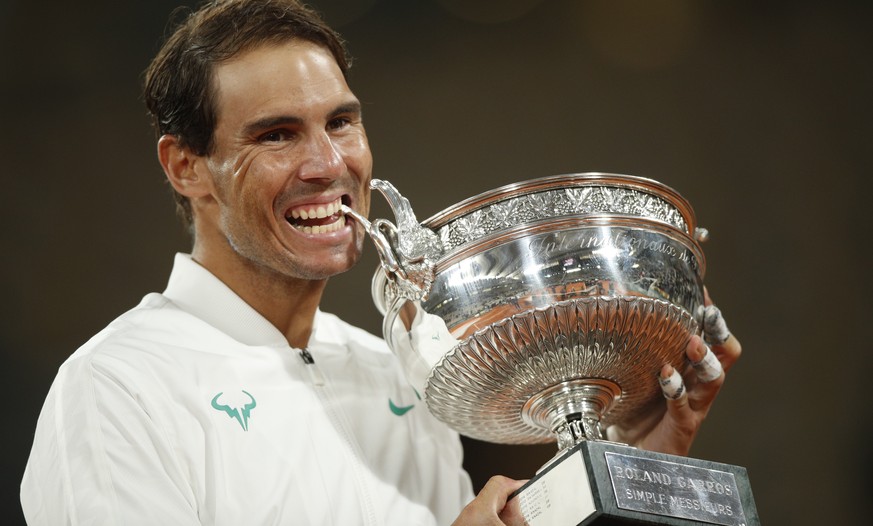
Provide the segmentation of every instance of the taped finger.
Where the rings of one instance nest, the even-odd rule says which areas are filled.
[[[676,400],[682,397],[685,393],[685,386],[682,377],[674,368],[671,375],[667,378],[659,377],[659,383],[664,397],[671,400]]]
[[[730,333],[723,316],[720,310],[715,305],[709,305],[705,307],[704,316],[704,333],[706,341],[714,345],[721,345],[729,338]]]
[[[697,362],[692,362],[692,366],[695,370],[698,378],[702,383],[710,382],[718,378],[722,375],[723,371],[722,365],[718,359],[708,346],[705,354],[701,360]]]

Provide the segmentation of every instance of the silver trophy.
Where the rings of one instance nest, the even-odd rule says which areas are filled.
[[[383,334],[433,415],[466,436],[497,443],[530,444],[557,441],[560,453],[517,494],[529,524],[718,524],[741,526],[759,521],[744,468],[643,451],[606,441],[604,430],[610,425],[631,428],[663,403],[656,377],[664,363],[685,370],[684,348],[692,335],[701,332],[705,260],[700,244],[709,234],[697,225],[691,205],[673,189],[650,179],[624,175],[589,173],[542,178],[505,186],[465,200],[419,224],[409,203],[390,183],[374,179],[370,185],[384,194],[395,214],[395,224],[381,218],[371,222],[346,207],[345,212],[363,224],[376,245],[382,265],[373,278],[373,299],[384,316]]]

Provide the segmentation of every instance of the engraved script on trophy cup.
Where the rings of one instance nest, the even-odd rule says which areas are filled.
[[[674,190],[653,180],[625,175],[590,173],[547,177],[506,186],[466,199],[419,224],[409,203],[389,182],[374,180],[371,186],[384,194],[396,215],[396,225],[381,218],[371,222],[345,206],[345,212],[363,225],[377,247],[382,265],[373,278],[373,301],[384,315],[383,332],[390,347],[400,358],[411,384],[422,394],[431,413],[461,433],[480,440],[514,445],[557,441],[561,459],[542,471],[519,495],[531,525],[541,516],[578,525],[586,510],[556,509],[544,512],[542,503],[563,500],[547,498],[549,483],[556,492],[558,472],[587,472],[584,484],[595,487],[599,479],[607,481],[616,499],[592,504],[593,514],[646,523],[646,517],[659,516],[658,523],[689,524],[684,519],[736,526],[755,523],[757,519],[750,491],[724,496],[725,478],[702,461],[652,454],[606,442],[604,431],[610,425],[630,426],[647,416],[661,397],[656,378],[663,364],[684,368],[684,348],[691,336],[701,330],[705,260],[700,244],[709,234],[698,226],[691,205]],[[620,476],[623,470],[671,470],[670,481],[698,480],[723,490],[721,495],[661,491],[659,504],[651,487]],[[640,502],[634,495],[645,495],[650,502]]]

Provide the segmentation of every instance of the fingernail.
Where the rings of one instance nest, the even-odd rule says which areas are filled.
[[[707,348],[702,340],[698,339],[696,345],[693,345],[689,352],[687,354],[688,359],[693,363],[698,362],[703,359],[706,353]]]

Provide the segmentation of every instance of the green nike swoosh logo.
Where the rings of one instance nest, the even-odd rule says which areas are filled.
[[[389,408],[393,414],[398,416],[402,416],[410,410],[414,408],[414,404],[406,406],[400,407],[394,404],[394,403],[389,397]]]

